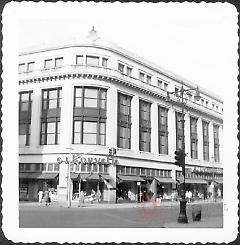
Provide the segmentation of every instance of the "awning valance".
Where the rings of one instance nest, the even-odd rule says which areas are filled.
[[[20,178],[33,179],[46,179],[44,180],[51,179],[55,179],[58,175],[58,173],[32,173],[20,172],[19,175]]]
[[[109,180],[110,178],[109,174],[104,173],[106,174],[92,173],[93,174],[88,173],[81,173],[78,175],[80,175],[82,180],[101,180],[103,178]]]
[[[70,173],[70,176],[72,180],[78,180],[79,176],[79,173]]]
[[[190,184],[207,184],[207,181],[203,179],[185,179],[185,183]]]
[[[155,177],[156,180],[161,183],[176,183],[176,181],[174,179],[165,177]]]
[[[123,175],[118,175],[118,178],[123,181],[132,181],[141,182],[146,181],[144,179],[138,176]]]

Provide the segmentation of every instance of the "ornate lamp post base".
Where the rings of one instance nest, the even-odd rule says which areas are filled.
[[[180,211],[178,219],[178,223],[188,223],[188,219],[186,213],[186,206],[187,200],[185,199],[181,199],[180,202]]]

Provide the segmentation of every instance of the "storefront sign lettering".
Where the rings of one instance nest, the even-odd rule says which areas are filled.
[[[103,157],[91,156],[77,156],[79,157],[74,157],[74,161],[78,163],[87,164],[95,164],[93,165],[101,164],[105,165],[109,164],[107,157]]]

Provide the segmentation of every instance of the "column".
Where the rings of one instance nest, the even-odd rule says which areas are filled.
[[[32,102],[31,121],[31,127],[30,142],[30,146],[34,148],[38,147],[40,144],[40,130],[41,106],[41,89],[37,87],[33,90],[32,98]]]
[[[151,152],[155,154],[158,154],[158,122],[158,105],[155,101],[151,106]]]
[[[64,148],[69,148],[72,142],[72,137],[73,123],[72,125],[73,119],[73,94],[74,94],[72,85],[69,80],[68,82],[63,83],[62,90],[62,96],[61,100],[62,100],[61,106],[60,129],[60,145]]]
[[[106,131],[106,146],[111,147],[117,147],[117,112],[118,106],[117,102],[118,102],[117,90],[115,86],[111,84],[111,87],[108,89],[107,94],[107,112]]]
[[[203,161],[203,134],[202,123],[202,119],[203,118],[199,117],[197,123],[197,127],[198,143],[198,159],[201,161]]]
[[[223,125],[220,125],[219,128],[219,162],[223,163]]]
[[[187,158],[190,159],[191,159],[191,142],[190,127],[190,117],[189,112],[186,112],[185,115],[185,119],[184,117],[185,123],[185,153],[187,154]]]
[[[106,146],[108,147],[112,147],[117,148],[117,121],[118,101],[118,97],[117,90],[115,85],[111,84],[111,87],[108,89],[107,94],[107,111],[106,132]],[[116,201],[116,166],[115,164],[111,164],[110,166],[109,164],[109,172],[110,178],[108,190],[108,195],[107,199],[109,203],[115,203]]]
[[[170,156],[174,156],[174,153],[176,149],[176,120],[175,111],[172,106],[171,108],[170,106],[168,113],[168,151]]]
[[[134,95],[131,102],[131,118],[132,122],[131,131],[131,149],[136,152],[140,151],[139,150],[139,97],[138,95]]]
[[[209,124],[209,157],[210,161],[212,159],[214,159],[214,140],[213,125],[213,121],[210,121]]]
[[[67,83],[63,83],[62,90],[61,106],[60,127],[60,140],[59,144],[61,145],[63,149],[69,148],[71,146],[72,140],[72,133],[73,125],[72,127],[73,117],[73,89],[72,85],[69,80]],[[66,201],[68,195],[67,190],[68,180],[67,175],[68,177],[68,165],[64,162],[62,162],[59,167],[59,174],[58,195],[58,199],[61,203],[61,201]],[[61,160],[65,161],[65,158]]]

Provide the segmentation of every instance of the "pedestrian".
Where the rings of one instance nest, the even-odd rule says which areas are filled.
[[[79,203],[78,207],[82,207],[82,205],[84,202],[84,196],[85,196],[83,191],[81,191],[79,197]]]
[[[49,199],[50,199],[49,195],[49,191],[47,189],[44,193],[44,195],[45,205],[48,206],[50,204]]]
[[[43,196],[43,192],[41,189],[38,193],[38,200],[40,206],[42,204]]]
[[[91,193],[91,199],[90,197],[91,201],[91,204],[93,204],[93,202],[96,198],[96,193],[92,188]]]
[[[101,194],[100,190],[98,190],[96,195],[98,203],[101,201]]]

